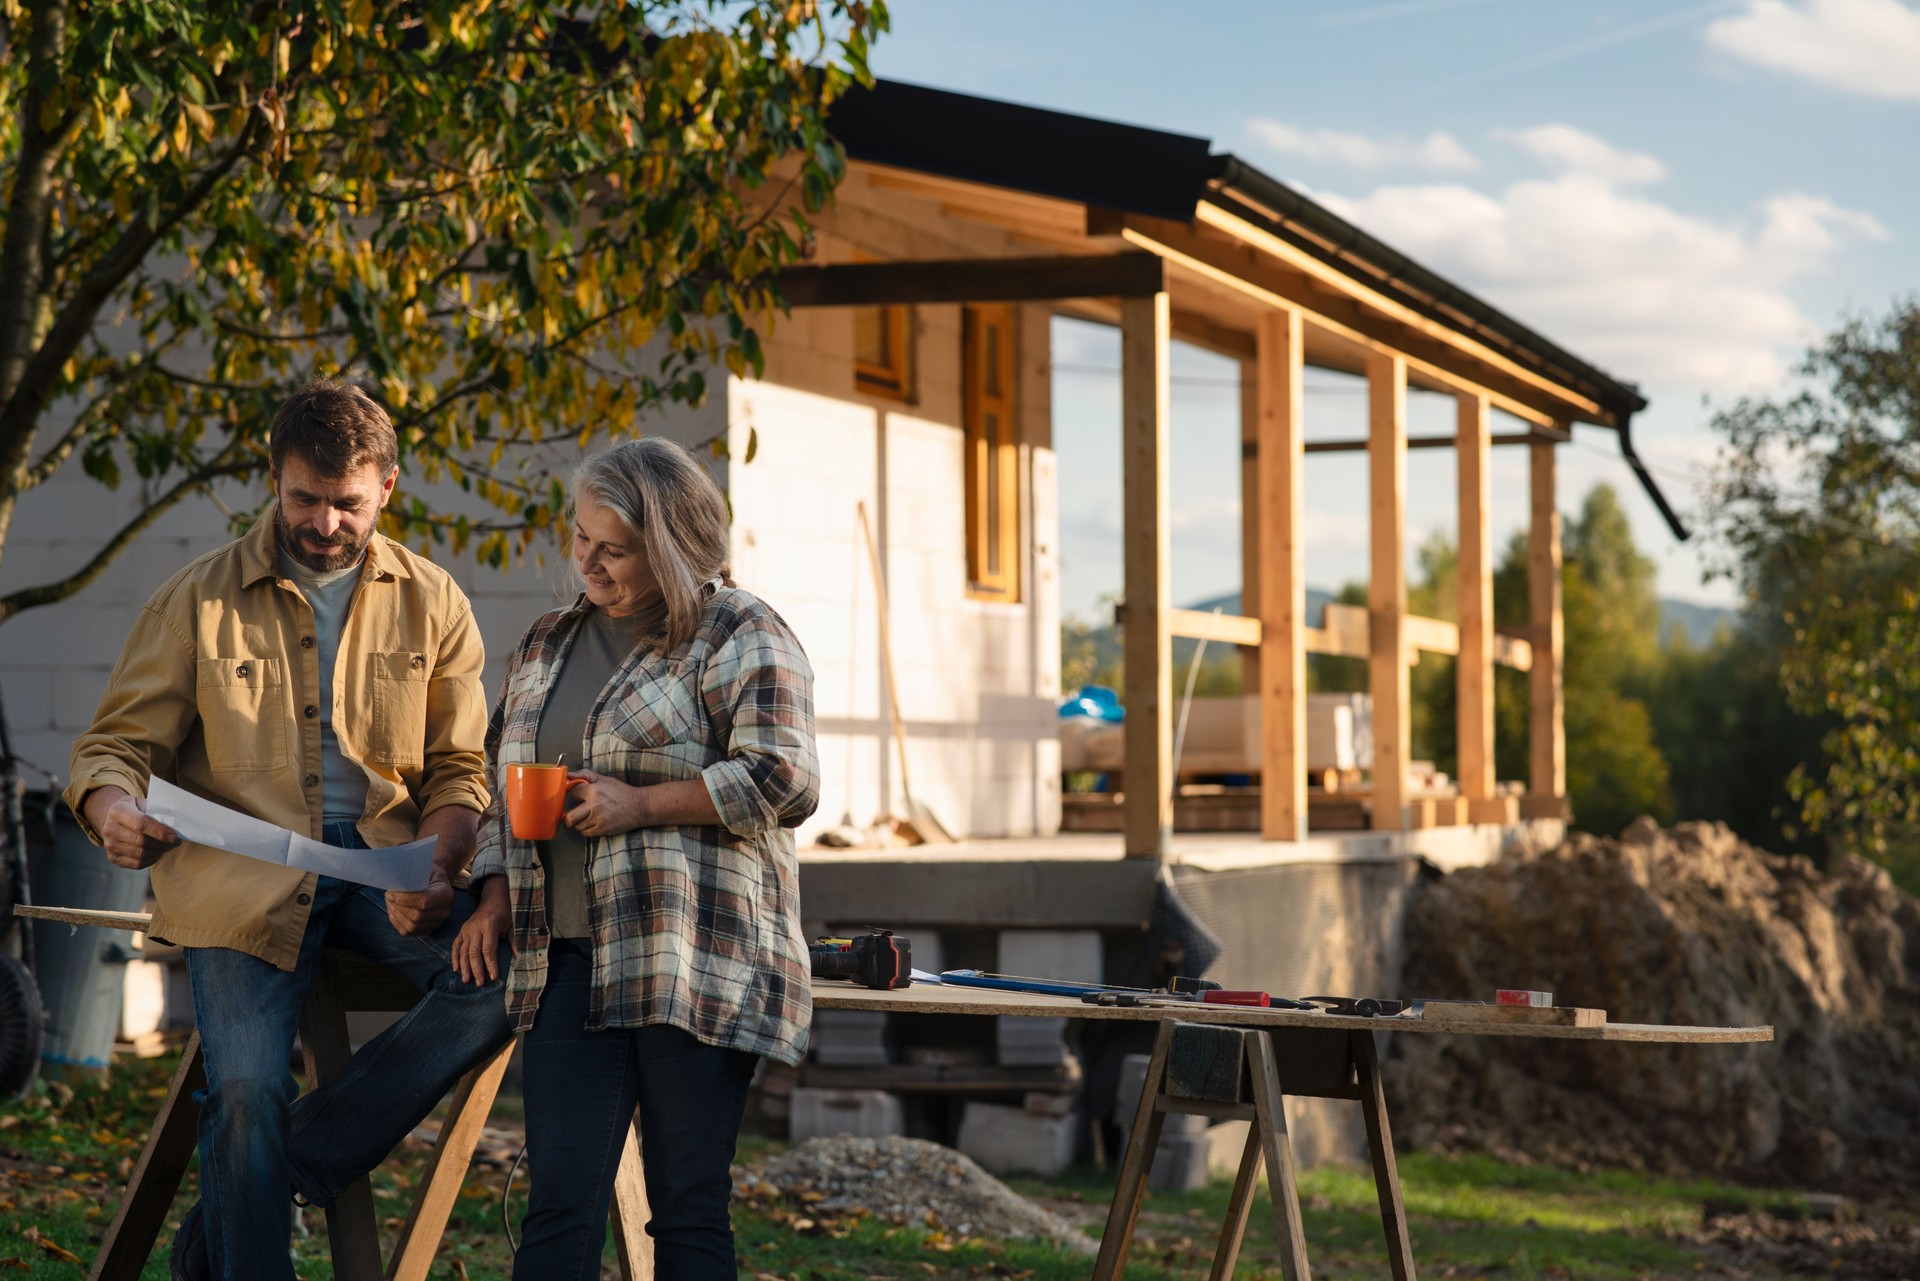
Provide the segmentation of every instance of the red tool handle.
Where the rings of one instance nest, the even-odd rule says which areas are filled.
[[[1201,1003],[1262,1007],[1270,1007],[1270,995],[1263,991],[1241,990],[1210,990],[1201,994]]]

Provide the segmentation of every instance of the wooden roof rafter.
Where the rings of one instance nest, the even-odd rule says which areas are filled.
[[[1155,253],[1166,259],[1176,279],[1182,278],[1204,290],[1235,295],[1248,304],[1299,312],[1310,328],[1322,330],[1374,354],[1403,356],[1411,380],[1439,391],[1487,396],[1494,406],[1536,426],[1553,426],[1576,417],[1611,424],[1597,405],[1583,397],[1570,401],[1476,362],[1443,343],[1367,314],[1359,303],[1310,288],[1306,278],[1262,257],[1257,249],[1209,237],[1175,223],[1099,211],[1090,216],[1090,231],[1108,241]]]

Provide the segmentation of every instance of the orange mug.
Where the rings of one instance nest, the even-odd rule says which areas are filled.
[[[515,838],[526,840],[551,840],[555,835],[570,787],[586,779],[570,779],[566,767],[559,764],[509,764],[507,768],[506,799],[511,831]]]

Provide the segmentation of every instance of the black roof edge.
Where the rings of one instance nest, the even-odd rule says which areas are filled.
[[[1459,318],[1437,313],[1441,306],[1467,317],[1482,338],[1558,381],[1570,381],[1608,409],[1620,423],[1649,404],[1635,385],[1614,378],[1293,189],[1227,152],[1213,156],[1212,178],[1217,187],[1243,200],[1241,212],[1255,223],[1346,271],[1339,257],[1362,261],[1385,275],[1371,286],[1437,321],[1457,329]],[[1273,220],[1276,216],[1312,235],[1313,241],[1290,234]],[[1331,253],[1314,239],[1334,247]]]
[[[827,126],[850,158],[1187,223],[1205,192],[1211,165],[1210,140],[895,81],[876,80],[870,88],[853,88],[831,105]]]
[[[1242,215],[1438,323],[1468,331],[1554,380],[1572,385],[1608,410],[1617,422],[1648,405],[1636,386],[1613,377],[1231,153],[1213,153],[1207,139],[890,80],[877,80],[869,87],[851,89],[831,106],[827,127],[852,159],[1191,224],[1200,201],[1233,201]],[[1355,274],[1356,263],[1372,270]]]

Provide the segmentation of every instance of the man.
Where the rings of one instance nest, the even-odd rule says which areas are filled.
[[[385,1156],[463,1074],[510,1038],[499,983],[468,985],[449,966],[449,948],[473,904],[450,886],[473,852],[479,811],[486,806],[481,640],[466,598],[445,572],[375,532],[398,475],[392,422],[366,394],[340,383],[314,382],[285,402],[272,423],[269,458],[276,502],[244,537],[189,564],[150,599],[134,625],[88,732],[75,742],[66,801],[115,865],[152,868],[153,936],[185,947],[208,1080],[199,1118],[201,1200],[175,1237],[175,1277],[293,1278],[288,1248],[293,1200],[324,1206]],[[199,796],[334,845],[376,849],[437,836],[434,873],[423,892],[385,892],[188,843],[144,810],[149,777],[162,776]],[[405,975],[425,994],[417,1006],[357,1054],[338,1083],[299,1098],[287,1062],[323,945],[348,947]]]

